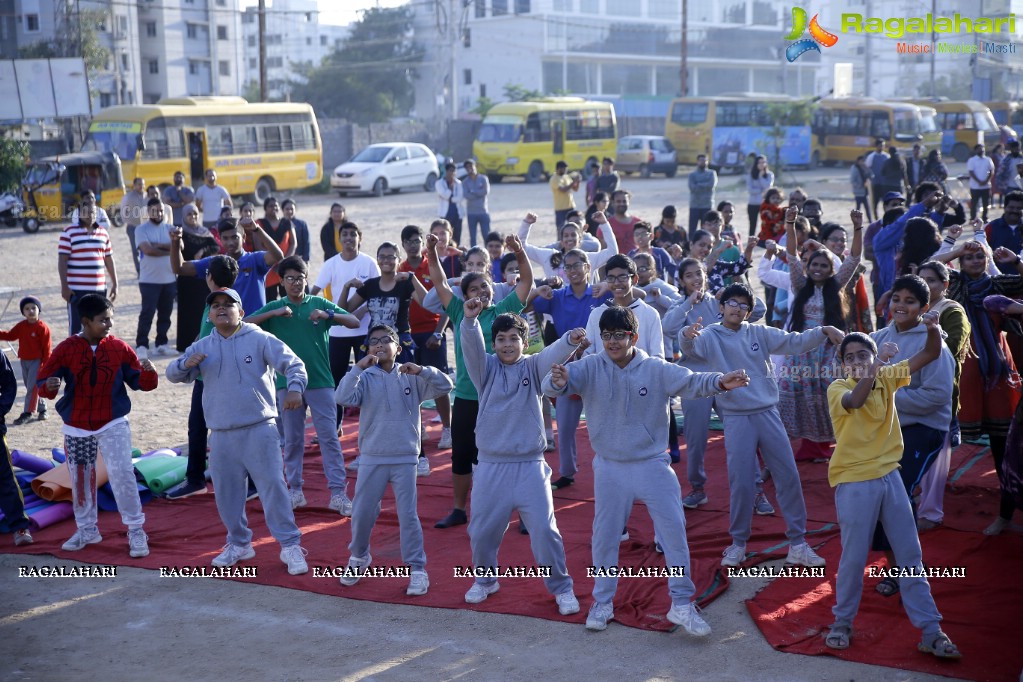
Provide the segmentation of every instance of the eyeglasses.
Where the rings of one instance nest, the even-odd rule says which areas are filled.
[[[583,270],[589,263],[581,262],[565,263],[563,267],[566,271],[570,271]]]
[[[605,281],[610,284],[619,283],[627,283],[631,281],[632,275],[630,274],[624,274],[620,275],[608,275],[605,277]]]
[[[733,299],[730,299],[724,302],[724,304],[729,307],[734,309],[737,308],[743,311],[750,311],[750,305],[746,303],[741,303]]]
[[[632,332],[622,331],[616,331],[614,332],[606,331],[600,333],[600,338],[605,341],[615,340],[616,341],[624,341],[632,336]]]
[[[302,275],[298,276],[284,276],[283,279],[286,283],[291,284],[302,282],[306,280],[306,276]]]
[[[384,337],[375,337],[367,339],[367,346],[369,347],[386,345],[387,344],[394,343],[394,339],[389,336]]]

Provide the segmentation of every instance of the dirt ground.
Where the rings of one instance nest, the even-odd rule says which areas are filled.
[[[822,657],[787,655],[770,649],[742,604],[766,583],[760,580],[737,581],[705,611],[714,633],[704,641],[612,625],[606,633],[589,633],[579,626],[521,617],[367,602],[232,582],[193,581],[185,591],[179,581],[154,584],[144,570],[120,568],[116,578],[50,580],[17,578],[17,567],[48,564],[47,557],[0,555],[3,596],[0,600],[0,671],[7,680],[79,679],[98,673],[105,680],[168,679],[386,680],[395,679],[553,679],[876,680],[923,680],[930,676]],[[66,313],[56,272],[56,246],[61,226],[48,225],[32,236],[15,229],[0,229],[0,286],[20,289],[0,323],[7,330],[18,320],[17,299],[29,293],[39,298],[56,343],[66,332]],[[162,380],[166,359],[156,359],[162,382],[156,392],[131,394],[134,444],[143,451],[185,443],[190,388]],[[372,254],[382,241],[396,241],[401,227],[411,223],[427,227],[438,206],[432,194],[419,193],[339,199],[364,232],[363,251]],[[539,213],[540,242],[554,241],[552,200],[548,186],[508,182],[492,188],[493,229],[512,233],[527,210]],[[677,204],[683,226],[687,212],[685,174],[673,179],[623,179],[633,196],[632,212],[656,225],[663,205]],[[800,185],[824,200],[825,218],[848,224],[849,201],[846,169],[824,169],[780,178],[778,184],[788,189]],[[113,333],[133,343],[140,298],[124,231],[115,228],[112,235],[120,280]],[[51,420],[9,428],[10,447],[45,455],[61,442],[59,418],[51,410]],[[317,274],[323,261],[317,235],[336,195],[298,195],[298,215],[309,222],[313,244],[310,271]],[[736,203],[736,224],[746,230],[745,193],[741,178],[725,176],[716,196]],[[20,394],[7,423],[21,412]],[[919,655],[907,645],[907,656]]]

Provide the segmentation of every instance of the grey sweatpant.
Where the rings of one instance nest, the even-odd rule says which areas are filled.
[[[36,382],[39,370],[41,366],[41,360],[21,360],[20,363],[22,373],[22,377],[26,388],[26,394],[24,398],[24,407],[23,412],[30,414],[36,411],[37,403],[40,415],[46,411],[44,400],[39,397]]]
[[[303,394],[303,408],[288,410],[280,408],[278,420],[283,425],[284,439],[284,465],[286,479],[291,490],[302,490],[305,423],[306,406],[311,414],[321,453],[324,471],[331,494],[347,494],[347,484],[341,446],[337,435],[336,422],[337,407],[334,396],[334,388],[307,389]],[[277,390],[277,404],[281,407],[287,394],[287,389]]]
[[[573,582],[568,573],[564,547],[554,514],[553,499],[550,484],[551,469],[544,460],[500,463],[482,461],[475,467],[471,497],[471,514],[468,530],[475,568],[497,568],[499,548],[513,512],[517,510],[529,533],[532,551],[538,567],[550,567],[551,575],[543,580],[549,592],[555,595],[573,591]],[[480,577],[475,581],[486,586],[497,581],[495,577]]]
[[[275,539],[284,547],[299,544],[301,533],[295,522],[288,492],[282,472],[283,466],[276,426],[271,420],[235,430],[211,430],[209,468],[216,494],[215,498],[219,515],[227,530],[227,543],[246,547],[252,540],[252,531],[248,528],[245,507],[247,492],[246,475],[250,478],[258,490],[267,526]]]
[[[684,421],[684,434],[686,446],[687,477],[693,488],[704,488],[707,479],[704,464],[706,448],[709,436],[711,413],[714,406],[714,397],[682,400],[682,409]],[[752,462],[755,473],[756,493],[763,493],[763,481],[760,474],[760,468],[755,456]]]
[[[668,589],[673,605],[684,606],[692,600],[696,588],[690,577],[691,569],[679,481],[671,467],[669,457],[666,453],[656,458],[634,462],[613,461],[598,456],[593,459],[595,510],[592,535],[592,565],[598,569],[618,566],[621,533],[627,522],[635,501],[643,501],[653,522],[655,533],[663,549],[667,567],[684,567],[685,576],[668,577]],[[592,595],[596,603],[612,603],[617,586],[617,577],[595,577]]]
[[[72,489],[74,516],[78,529],[89,532],[97,529],[98,510],[97,501],[96,452],[102,453],[112,491],[123,522],[129,529],[141,528],[145,520],[131,459],[131,432],[128,422],[122,422],[100,433],[85,437],[65,436],[65,450]]]
[[[558,443],[559,457],[559,474],[564,477],[573,478],[577,472],[577,453],[576,434],[583,409],[583,401],[564,395],[558,397],[555,413],[559,437]]]
[[[836,625],[852,626],[862,596],[864,572],[876,525],[879,519],[895,554],[895,565],[899,568],[923,571],[922,554],[911,504],[898,470],[894,470],[881,478],[860,482],[839,484],[835,491],[835,501],[841,535],[842,551],[836,582],[836,603],[833,609]],[[903,606],[912,624],[923,631],[926,641],[928,635],[935,635],[940,629],[941,616],[936,607],[926,577],[898,577]]]
[[[402,561],[414,571],[425,570],[426,558],[421,523],[417,513],[416,465],[414,455],[410,464],[372,464],[369,457],[361,459],[356,485],[351,525],[352,538],[349,547],[352,557],[363,559],[370,553],[370,535],[381,510],[381,502],[386,486],[390,482],[395,499],[395,510],[398,518]]]
[[[735,545],[745,546],[750,536],[756,487],[755,472],[757,468],[756,454],[758,447],[775,483],[777,499],[786,525],[786,536],[792,545],[803,544],[806,530],[806,508],[792,448],[777,407],[748,415],[721,415],[724,425],[725,443],[730,492],[730,534]]]

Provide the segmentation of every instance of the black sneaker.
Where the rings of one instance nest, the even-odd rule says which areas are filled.
[[[13,425],[22,425],[28,422],[32,418],[32,414],[28,412],[23,412],[20,416],[13,421]]]
[[[570,477],[561,476],[557,481],[553,481],[551,484],[552,489],[557,490],[568,487],[574,484],[574,479]]]
[[[208,492],[207,487],[204,482],[200,484],[194,484],[186,480],[171,488],[166,492],[165,497],[170,500],[181,499],[195,495],[204,494]]]
[[[39,421],[43,421],[47,420],[48,416],[46,411],[44,410],[40,410],[37,415],[37,420]]]
[[[460,525],[465,525],[467,522],[467,515],[465,511],[460,509],[453,509],[445,518],[437,522],[434,527],[437,528],[447,528]]]

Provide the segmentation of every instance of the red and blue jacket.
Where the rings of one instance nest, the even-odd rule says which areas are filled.
[[[110,335],[101,339],[94,352],[86,339],[79,335],[75,335],[58,344],[38,375],[37,384],[41,396],[50,399],[56,397],[57,391],[47,391],[46,382],[49,377],[59,377],[65,382],[64,395],[55,405],[65,424],[82,430],[96,431],[115,419],[126,416],[132,410],[125,386],[129,386],[134,390],[153,391],[158,385],[158,374],[154,371],[144,371],[133,349],[124,341]]]

